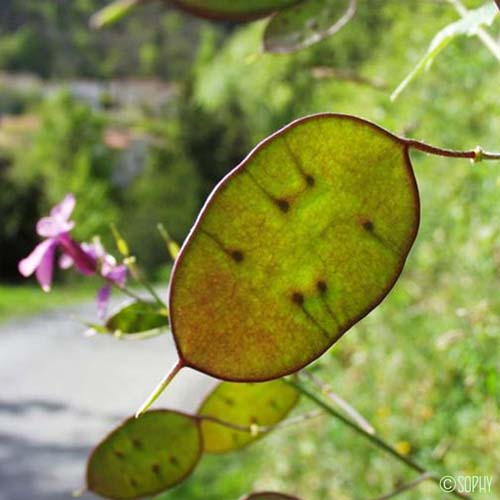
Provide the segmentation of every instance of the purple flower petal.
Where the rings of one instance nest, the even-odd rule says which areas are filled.
[[[84,242],[81,245],[82,249],[89,255],[93,257],[93,258],[97,260],[99,259],[103,259],[106,255],[104,248],[101,243],[99,239],[95,239],[92,243],[88,243]]]
[[[33,274],[37,268],[42,262],[44,258],[47,253],[52,251],[53,256],[53,250],[57,244],[57,240],[49,238],[36,246],[29,256],[19,262],[18,267],[19,272],[25,277],[27,277]]]
[[[67,221],[71,215],[74,209],[76,203],[76,199],[72,193],[68,193],[62,201],[57,205],[53,207],[50,213],[51,217],[57,218],[63,221]]]
[[[95,258],[91,253],[87,251],[70,237],[67,233],[58,236],[58,241],[64,250],[64,253],[73,259],[75,266],[79,272],[87,276],[95,273],[97,269],[97,262]]]
[[[74,263],[74,261],[72,257],[65,253],[63,253],[60,257],[59,261],[59,265],[61,269],[68,269],[72,267]]]
[[[109,300],[111,293],[111,285],[107,284],[98,291],[97,298],[97,311],[99,319],[104,319],[107,309]]]
[[[66,221],[58,217],[54,217],[44,217],[38,221],[36,226],[36,230],[39,236],[46,237],[55,237],[63,233],[66,233],[72,230],[74,226],[74,222],[70,221]]]
[[[42,289],[46,292],[50,291],[51,286],[52,282],[54,262],[54,255],[56,247],[56,244],[52,244],[54,245],[49,246],[47,250],[44,254],[36,270],[36,276],[39,283]]]
[[[74,196],[68,193],[62,202],[52,208],[49,217],[44,217],[38,221],[36,228],[38,234],[43,237],[54,237],[66,232],[68,232],[72,230],[74,226],[74,222],[68,220],[75,206],[76,201]]]
[[[116,266],[110,266],[109,264],[103,263],[102,271],[102,275],[108,280],[119,285],[120,286],[124,286],[126,282],[127,276],[127,267],[123,264]]]

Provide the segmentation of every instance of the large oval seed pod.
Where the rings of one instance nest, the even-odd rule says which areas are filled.
[[[239,449],[264,436],[267,431],[258,430],[268,428],[281,422],[298,403],[300,396],[296,389],[282,380],[274,380],[269,382],[244,384],[240,383],[222,382],[210,393],[202,403],[197,413],[201,417],[209,417],[201,420],[201,427],[204,449],[208,453],[225,453]],[[258,431],[254,434],[246,430],[240,430],[218,423],[210,418],[249,428],[254,425]]]
[[[416,235],[419,222],[419,198],[406,141],[367,121],[349,115],[321,114],[297,120],[258,145],[243,162],[225,177],[213,191],[182,248],[172,273],[169,302],[171,326],[182,364],[222,379],[236,381],[262,381],[280,377],[300,369],[321,355],[351,327],[381,302],[396,282]]]
[[[162,492],[184,480],[193,470],[202,455],[202,441],[199,420],[188,415],[168,410],[155,410],[147,413],[138,419],[133,417],[127,420],[108,435],[95,449],[88,460],[87,469],[87,489],[101,496],[112,499],[134,499],[153,495]]]

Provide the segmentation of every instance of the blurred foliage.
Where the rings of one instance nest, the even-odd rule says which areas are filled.
[[[175,11],[167,10],[159,3],[147,6],[117,26],[104,32],[97,32],[89,29],[88,20],[95,11],[107,4],[107,0],[57,0],[53,1],[25,0],[21,2],[13,0],[3,0],[0,4],[0,68],[9,71],[19,71],[35,73],[45,78],[52,77],[106,78],[133,74],[137,76],[159,76],[167,78],[177,78],[187,70],[194,53],[198,22],[193,19],[184,19]],[[145,30],[144,26],[156,28]]]
[[[182,241],[190,228],[200,206],[200,178],[193,163],[183,151],[179,149],[175,136],[169,135],[168,131],[162,131],[163,135],[156,135],[156,144],[151,147],[145,167],[137,176],[126,191],[126,199],[119,222],[126,240],[130,242],[133,252],[139,256],[140,264],[147,265],[150,269],[163,265],[169,265],[170,258],[159,233],[156,228],[158,223],[163,223],[168,229],[173,239]]]
[[[2,85],[0,81],[0,116],[5,115],[20,115],[29,110],[33,106],[39,103],[40,97],[36,91],[30,91],[15,89]]]
[[[210,187],[247,154],[255,143],[291,120],[308,113],[330,111],[363,115],[396,132],[445,147],[500,149],[500,103],[498,92],[500,65],[476,38],[456,40],[436,60],[431,70],[412,83],[394,104],[388,95],[421,58],[436,32],[459,18],[447,2],[403,2],[387,0],[361,1],[356,18],[335,37],[292,56],[260,55],[261,22],[239,28],[201,23],[151,6],[110,31],[97,35],[87,31],[86,17],[101,1],[48,2],[8,0],[0,8],[14,28],[0,35],[0,53],[4,54],[15,27],[30,20],[34,30],[71,33],[69,45],[79,48],[68,57],[57,43],[43,57],[51,76],[87,76],[156,75],[182,79],[179,95],[166,107],[143,113],[138,123],[116,111],[98,112],[60,96],[38,108],[21,100],[21,111],[30,110],[46,124],[8,151],[0,151],[0,176],[2,181],[0,239],[2,278],[12,274],[12,262],[31,249],[35,219],[66,190],[78,188],[80,211],[74,214],[85,238],[114,219],[139,257],[153,267],[169,260],[161,240],[155,233],[156,222],[163,222],[177,239],[183,238]],[[385,438],[397,443],[417,460],[461,474],[496,475],[500,457],[498,335],[500,328],[500,242],[499,171],[496,162],[471,166],[468,162],[413,154],[422,199],[422,226],[401,281],[380,308],[349,333],[319,363],[323,375],[338,393],[361,411]],[[386,493],[410,476],[392,461],[336,423],[325,419],[275,434],[230,458],[206,457],[192,479],[162,498],[228,500],[255,489],[293,490],[311,500],[369,498]],[[137,172],[123,180],[121,173],[123,158],[103,145],[102,132],[107,123],[117,121],[146,135],[146,155]],[[46,15],[70,4],[83,9],[71,17],[71,31],[61,20],[58,29]],[[408,500],[443,498],[435,486],[426,483],[403,497]],[[498,480],[490,493],[476,498],[500,497]],[[481,6],[482,0],[464,2],[471,8]],[[23,70],[35,71],[36,65],[16,65]],[[9,66],[1,59],[2,69],[13,69],[11,55]],[[489,30],[498,36],[499,20]]]
[[[59,202],[67,192],[74,192],[78,202],[74,217],[79,221],[75,234],[83,240],[88,240],[96,233],[101,231],[112,221],[116,219],[116,207],[113,203],[113,197],[117,200],[118,194],[111,182],[114,162],[112,153],[103,143],[104,118],[85,105],[76,102],[68,93],[63,92],[44,102],[39,113],[40,127],[33,133],[31,147],[17,151],[12,177],[17,184],[37,186],[43,194],[41,202],[40,213],[46,213],[50,207]]]
[[[33,223],[38,214],[37,201],[40,195],[36,186],[31,184],[19,186],[8,179],[5,172],[9,167],[9,160],[0,158],[0,179],[2,192],[0,198],[1,227],[0,234],[0,248],[2,249],[0,263],[0,276],[5,279],[19,279],[19,274],[17,268],[18,261],[25,255],[27,250],[34,246],[36,240],[33,229]]]

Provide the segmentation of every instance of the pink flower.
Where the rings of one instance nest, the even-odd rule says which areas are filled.
[[[52,283],[55,255],[55,251],[59,247],[62,252],[58,263],[62,269],[68,269],[73,266],[81,273],[85,275],[92,275],[97,273],[106,280],[106,284],[99,291],[97,295],[97,308],[99,317],[104,318],[111,293],[112,283],[124,288],[127,277],[127,267],[123,264],[118,264],[113,256],[107,253],[99,240],[95,239],[92,243],[77,243],[70,237],[69,232],[74,228],[74,222],[69,220],[76,203],[73,194],[68,194],[61,203],[52,208],[50,215],[39,220],[36,227],[38,235],[47,238],[38,244],[29,256],[19,262],[18,268],[21,274],[26,277],[36,273],[37,280],[44,291],[49,292]]]
[[[125,286],[127,275],[127,267],[123,264],[117,264],[116,259],[111,255],[106,253],[106,252],[99,240],[96,239],[89,250],[100,263],[100,275],[109,282],[99,290],[97,296],[97,305],[98,315],[101,319],[105,317],[113,284],[115,284],[121,287]]]
[[[68,194],[61,203],[52,208],[50,215],[39,220],[36,227],[38,235],[47,238],[36,246],[30,255],[19,262],[18,269],[23,276],[28,277],[34,273],[42,289],[48,293],[52,284],[54,261],[56,248],[60,247],[64,255],[72,261],[80,272],[85,275],[94,274],[97,270],[97,261],[69,236],[69,232],[74,228],[74,222],[69,220],[75,205],[75,199],[72,194]]]
[[[96,237],[92,243],[82,243],[81,248],[86,254],[96,262],[99,269],[99,274],[108,282],[98,291],[97,298],[97,309],[99,318],[103,319],[106,313],[111,293],[113,283],[121,287],[125,287],[127,276],[127,267],[123,264],[117,264],[116,260],[112,255],[107,254],[99,239]],[[69,254],[62,254],[60,261],[60,266],[66,270],[77,263]]]

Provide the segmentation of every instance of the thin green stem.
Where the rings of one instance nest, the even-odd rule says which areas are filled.
[[[133,278],[146,289],[157,303],[160,307],[165,307],[165,304],[149,282],[143,275],[136,264],[136,257],[130,254],[129,246],[127,242],[120,233],[117,227],[111,223],[110,228],[114,238],[117,249],[124,258],[123,263],[127,268]]]
[[[134,417],[138,418],[146,412],[158,398],[174,378],[185,365],[183,361],[179,359],[172,369],[166,375],[148,397],[136,413]]]
[[[212,416],[206,415],[197,415],[193,417],[198,419],[198,420],[211,422],[235,430],[252,434],[252,435],[256,436],[266,432],[291,426],[296,425],[301,423],[318,417],[325,414],[323,411],[316,411],[295,416],[272,425],[262,426],[257,424],[247,425],[234,424]]]
[[[136,300],[136,301],[146,303],[147,301],[145,300],[134,292],[133,292],[128,288],[124,286],[121,286],[117,283],[113,281],[109,280],[108,281],[105,277],[101,276],[105,281],[106,283],[110,284],[119,290],[126,295]]]
[[[401,454],[394,448],[376,434],[371,434],[340,413],[338,411],[300,381],[296,376],[285,380],[299,392],[325,411],[330,415],[338,420],[353,430],[367,439],[379,448],[383,450],[407,466],[421,474],[430,474],[429,479],[439,485],[439,477],[429,472],[423,467],[408,457]],[[471,498],[456,491],[453,491],[452,494],[458,498],[465,499]]]
[[[414,488],[419,485],[423,482],[432,478],[430,473],[425,473],[418,477],[414,480],[406,483],[402,485],[395,490],[389,493],[377,498],[376,500],[388,500],[397,496],[402,493]]]
[[[353,421],[359,426],[371,434],[375,434],[375,431],[371,424],[354,408],[342,398],[338,395],[325,383],[320,379],[311,373],[304,371],[302,373],[324,394],[335,404],[345,412],[349,417]]]
[[[166,305],[150,283],[143,275],[136,265],[133,258],[126,258],[125,262],[135,280],[140,284],[145,287],[152,297],[157,303],[160,307],[166,307]]]
[[[164,335],[168,330],[165,328],[158,328],[156,329],[142,333],[127,334],[115,332],[114,336],[120,340],[129,341],[140,341],[156,337],[160,335]]]
[[[140,283],[146,288],[157,303],[158,305],[162,307],[166,307],[166,305],[154,288],[149,282],[147,279],[141,278]]]

